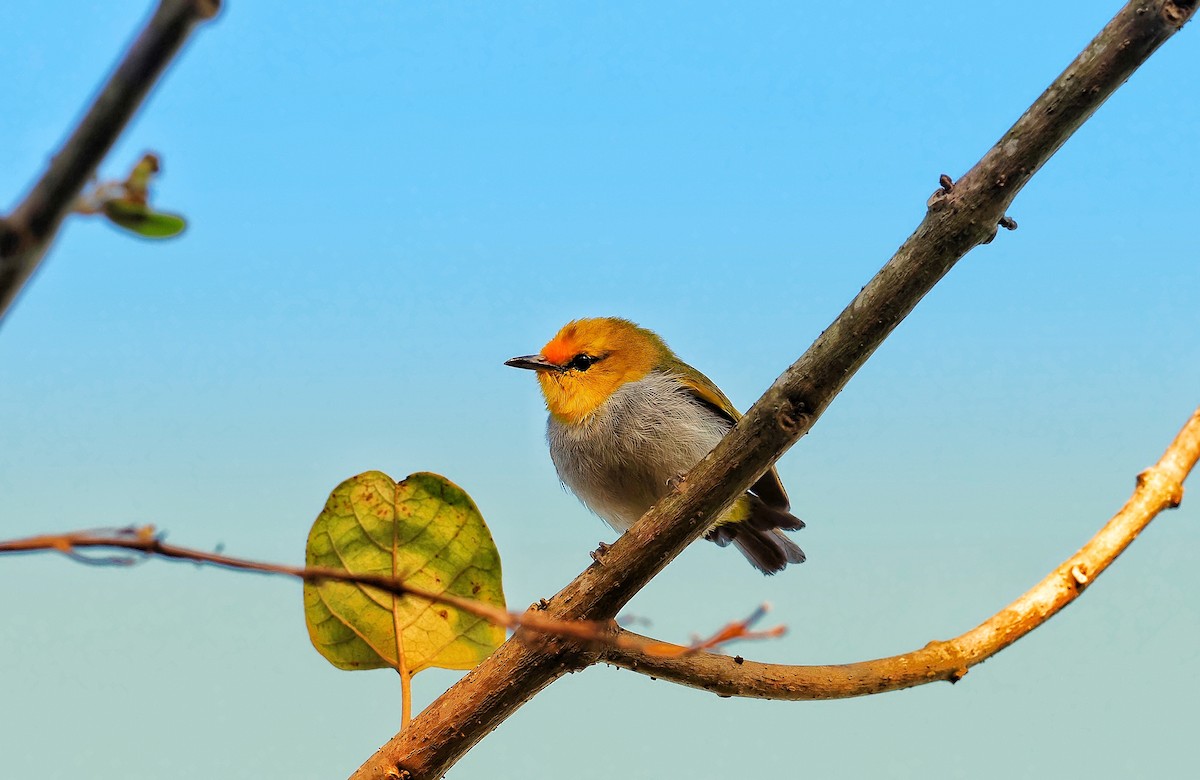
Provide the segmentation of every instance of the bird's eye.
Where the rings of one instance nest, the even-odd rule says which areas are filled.
[[[591,356],[584,353],[580,353],[572,358],[566,365],[567,368],[572,370],[585,371],[599,359]]]

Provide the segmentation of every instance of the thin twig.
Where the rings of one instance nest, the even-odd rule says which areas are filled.
[[[804,436],[852,376],[930,289],[972,248],[993,239],[1009,205],[1028,180],[1119,86],[1194,14],[1196,2],[1136,0],[1124,6],[1085,49],[968,173],[948,188],[941,186],[930,199],[928,213],[915,232],[804,354],[773,385],[708,456],[685,476],[682,489],[666,496],[550,602],[549,615],[562,619],[608,619],[652,578],[705,530],[712,519],[757,480],[783,452]],[[583,648],[523,639],[521,631],[418,715],[408,729],[385,744],[352,775],[352,780],[378,780],[399,775],[415,780],[441,777],[461,756],[535,694],[561,676],[598,661],[598,655]]]
[[[512,611],[481,601],[409,585],[403,577],[364,573],[324,567],[299,567],[240,558],[166,543],[153,526],[126,527],[42,535],[0,542],[0,554],[58,552],[76,561],[93,565],[128,566],[140,560],[133,555],[93,557],[82,554],[79,550],[92,549],[123,550],[149,557],[160,557],[236,570],[293,577],[309,583],[341,582],[374,588],[396,597],[408,596],[449,606],[510,630],[522,628],[604,647],[617,643],[627,650],[636,650],[653,655],[659,651],[671,655],[691,649],[656,640],[621,637],[614,621],[559,620],[545,615],[540,603],[523,612]],[[737,639],[769,638],[770,633],[759,635],[726,627],[722,632],[695,649],[707,649]],[[743,625],[749,621],[740,621],[729,626]],[[402,677],[408,671],[401,668]]]
[[[220,9],[221,0],[161,0],[157,8],[93,102],[88,111],[59,151],[52,157],[46,170],[12,214],[0,219],[0,320],[38,266],[52,242],[62,220],[70,211],[83,187],[168,65],[173,60],[197,23],[214,17]]]
[[[752,626],[762,619],[770,609],[770,604],[764,603],[743,620],[730,622],[707,638],[696,638],[690,645],[682,646],[656,640],[621,629],[610,647],[623,651],[646,654],[664,658],[679,658],[714,649],[734,641],[776,638],[783,636],[786,632],[786,626],[780,625],[761,631],[751,631]]]
[[[842,665],[806,666],[761,663],[704,652],[681,654],[674,657],[629,649],[617,642],[605,652],[605,662],[660,679],[711,691],[720,695],[790,700],[847,698],[900,689],[941,680],[956,682],[973,666],[985,661],[1038,627],[1076,599],[1119,556],[1160,512],[1180,505],[1184,481],[1200,457],[1200,409],[1196,410],[1155,466],[1141,473],[1131,498],[1089,542],[1018,599],[975,628],[949,641],[933,641],[918,651],[886,658]],[[621,635],[648,639],[622,630]]]

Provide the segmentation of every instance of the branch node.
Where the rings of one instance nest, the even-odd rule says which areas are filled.
[[[776,411],[776,421],[782,431],[791,436],[797,435],[807,430],[811,423],[811,416],[804,411],[806,407],[803,402],[795,403],[786,400]]]
[[[1187,21],[1195,6],[1195,2],[1169,2],[1164,5],[1162,12],[1163,18],[1169,23],[1179,28]]]
[[[589,553],[590,556],[595,563],[603,565],[602,559],[611,547],[607,543],[600,541],[596,550]]]
[[[211,19],[217,15],[221,9],[222,0],[193,0],[192,8],[192,12],[196,18],[202,20]]]
[[[949,196],[952,192],[954,188],[954,183],[950,176],[943,174],[939,178],[939,188],[933,192],[927,201],[927,209],[931,211],[939,210],[946,207],[949,202]]]
[[[1157,467],[1150,467],[1137,475],[1137,490],[1160,494],[1166,508],[1171,509],[1177,508],[1181,504],[1183,496],[1183,487],[1182,483],[1167,476]]]
[[[1070,573],[1076,584],[1081,587],[1085,586],[1089,583],[1089,578],[1085,570],[1082,566],[1077,564],[1071,567]]]
[[[998,225],[1003,228],[1010,231],[1016,230],[1018,226],[1016,221],[1008,215],[1005,215],[999,220]]]
[[[950,672],[950,673],[947,679],[952,685],[956,683],[966,676],[969,671],[967,667],[960,667]]]

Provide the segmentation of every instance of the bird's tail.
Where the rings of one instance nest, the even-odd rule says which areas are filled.
[[[758,569],[765,574],[771,575],[783,570],[789,563],[800,563],[805,561],[805,555],[801,548],[784,535],[783,531],[798,530],[805,526],[804,522],[784,509],[769,506],[753,494],[748,494],[744,500],[749,503],[742,512],[746,516],[737,520],[721,522],[706,533],[705,538],[721,546],[727,546],[731,543]]]

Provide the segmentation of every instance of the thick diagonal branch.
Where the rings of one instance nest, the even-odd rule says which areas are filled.
[[[1162,510],[1177,507],[1182,498],[1184,481],[1200,457],[1200,409],[1196,410],[1155,466],[1141,473],[1131,497],[1089,542],[1018,599],[975,628],[951,640],[931,642],[920,650],[887,658],[840,665],[806,666],[759,663],[706,652],[670,657],[623,649],[623,642],[606,651],[604,661],[653,677],[711,691],[719,695],[791,700],[847,698],[900,689],[941,680],[956,682],[973,666],[983,662],[1037,628],[1077,598],[1112,563]],[[641,636],[642,647],[653,646],[653,640]]]
[[[689,473],[681,491],[662,500],[611,547],[600,562],[590,567],[559,593],[548,606],[551,616],[568,619],[604,619],[612,616],[664,566],[705,530],[710,518],[727,506],[808,430],[857,369],[922,298],[970,249],[991,239],[1009,204],[1027,181],[1095,110],[1167,39],[1193,15],[1196,2],[1133,2],[1124,7],[997,143],[957,184],[948,183],[932,198],[926,218],[892,258],[808,350],[772,386],[708,457]],[[426,709],[407,728],[379,750],[352,778],[438,778],[463,754],[538,691],[564,673],[597,661],[596,654],[560,641],[518,634]]]
[[[51,159],[47,169],[12,214],[0,219],[0,320],[4,316],[20,290],[39,265],[61,224],[81,190],[167,66],[178,52],[197,22],[212,18],[220,9],[220,0],[162,0],[85,115],[63,146]]]

